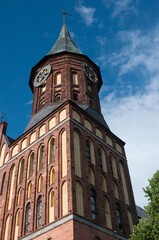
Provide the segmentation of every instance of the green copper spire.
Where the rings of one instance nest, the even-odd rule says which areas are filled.
[[[65,24],[62,27],[60,34],[58,39],[51,50],[47,55],[50,55],[62,52],[69,52],[74,53],[81,54],[81,53],[71,38],[71,37],[67,28]]]

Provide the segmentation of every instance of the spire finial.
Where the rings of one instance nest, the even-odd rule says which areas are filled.
[[[63,24],[65,24],[65,14],[72,16],[72,15],[68,13],[63,10]]]

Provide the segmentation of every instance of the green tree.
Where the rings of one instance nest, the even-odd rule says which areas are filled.
[[[148,219],[144,218],[139,220],[139,224],[135,226],[134,225],[132,236],[131,234],[130,240],[159,240],[159,170],[157,170],[157,171],[153,176],[152,178],[148,180],[149,182],[149,187],[148,185],[145,189],[143,188],[145,195],[148,199],[148,206],[145,207],[146,212],[144,212],[148,215]]]

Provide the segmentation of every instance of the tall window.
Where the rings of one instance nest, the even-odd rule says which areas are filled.
[[[17,205],[20,205],[21,204],[22,194],[22,188],[20,188],[18,192],[18,196]]]
[[[60,85],[61,83],[61,73],[57,73],[56,76],[56,85]]]
[[[31,181],[28,185],[28,199],[31,198],[32,194],[32,183]]]
[[[28,169],[28,173],[27,174],[28,178],[32,176],[33,175],[33,171],[34,159],[34,153],[32,152],[29,157]]]
[[[121,214],[120,207],[119,203],[116,203],[116,207],[117,219],[119,227],[119,231],[122,233],[123,233],[123,229],[122,220]]]
[[[38,192],[41,192],[43,188],[43,177],[44,176],[40,175],[39,179]]]
[[[83,199],[83,191],[81,183],[77,181],[76,184],[76,206],[77,214],[82,215],[80,216],[84,216],[84,212]]]
[[[52,138],[49,143],[49,164],[53,162],[55,159],[55,140],[56,139]]]
[[[1,184],[0,195],[4,194],[3,193],[4,183],[5,181],[6,171],[3,175],[2,181]]]
[[[24,167],[24,160],[23,158],[20,162],[19,167],[18,180],[19,185],[21,183],[23,179]]]
[[[37,204],[37,227],[38,227],[42,225],[42,198],[41,195],[38,199]]]
[[[4,236],[4,240],[8,240],[9,229],[10,223],[10,215],[8,215],[6,220],[5,227],[4,232],[5,230]]]
[[[102,175],[101,176],[102,190],[105,192],[107,192],[107,186],[105,177]]]
[[[100,168],[103,169],[102,162],[102,155],[100,149],[98,147],[98,157]]]
[[[52,189],[49,194],[49,223],[54,221],[54,190]]]
[[[124,164],[120,163],[120,170],[122,182],[124,194],[126,204],[130,205],[129,204],[129,198],[128,194],[126,181],[124,171],[123,165]]]
[[[39,150],[38,161],[39,159],[38,164],[39,162],[38,167],[39,172],[42,168],[43,170],[44,164],[44,145],[42,145]]]
[[[66,215],[68,212],[68,193],[67,186],[67,182],[65,181],[62,186],[62,216]]]
[[[78,84],[78,80],[77,73],[75,71],[72,75],[72,81],[73,85],[77,85]]]
[[[91,161],[91,154],[90,145],[87,139],[86,142],[86,151],[87,159],[90,163]]]
[[[20,223],[20,209],[19,209],[16,214],[15,223],[15,229],[14,236],[14,240],[17,240],[18,238],[18,231]]]
[[[9,188],[8,204],[8,210],[12,209],[11,208],[12,200],[13,189],[14,187],[15,173],[15,167],[14,165],[11,169],[10,173],[9,176],[10,174]]]
[[[91,205],[92,215],[92,219],[95,220],[97,219],[97,215],[96,202],[96,194],[94,189],[91,189],[90,193],[91,197]]]
[[[55,171],[53,167],[52,167],[50,171],[50,185],[54,184],[55,178]]]
[[[29,202],[26,207],[25,223],[25,233],[28,233],[30,229],[30,219],[31,205]]]
[[[75,174],[80,177],[81,177],[81,155],[80,142],[80,138],[79,134],[75,131],[73,133],[74,149],[74,158],[75,170]]]
[[[111,155],[109,155],[109,160],[111,173],[114,178],[118,179],[117,171],[116,164],[114,157]]]
[[[106,226],[111,229],[112,227],[111,217],[110,212],[110,208],[108,200],[105,196],[104,199],[104,208],[105,214]]]
[[[94,173],[92,169],[92,168],[89,167],[88,172],[89,183],[93,185],[95,185],[95,182]]]

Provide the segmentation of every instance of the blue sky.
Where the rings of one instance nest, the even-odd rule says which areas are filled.
[[[29,1],[20,0],[12,1],[1,1],[0,12],[0,70],[1,74],[0,79],[0,112],[8,113],[5,119],[8,123],[8,128],[7,133],[10,137],[17,138],[24,130],[31,116],[32,100],[32,94],[29,88],[28,84],[31,68],[42,58],[49,52],[57,39],[63,23],[62,14],[63,9],[72,14],[72,17],[66,15],[66,24],[74,41],[80,50],[91,59],[100,67],[103,80],[103,86],[100,92],[100,96],[103,114],[111,130],[119,137],[126,142],[126,150],[136,203],[141,206],[147,204],[142,188],[148,184],[147,179],[152,177],[159,165],[158,163],[159,149],[158,145],[159,141],[159,32],[159,0],[96,0],[78,1],[73,0],[57,1],[50,0],[42,1]]]

